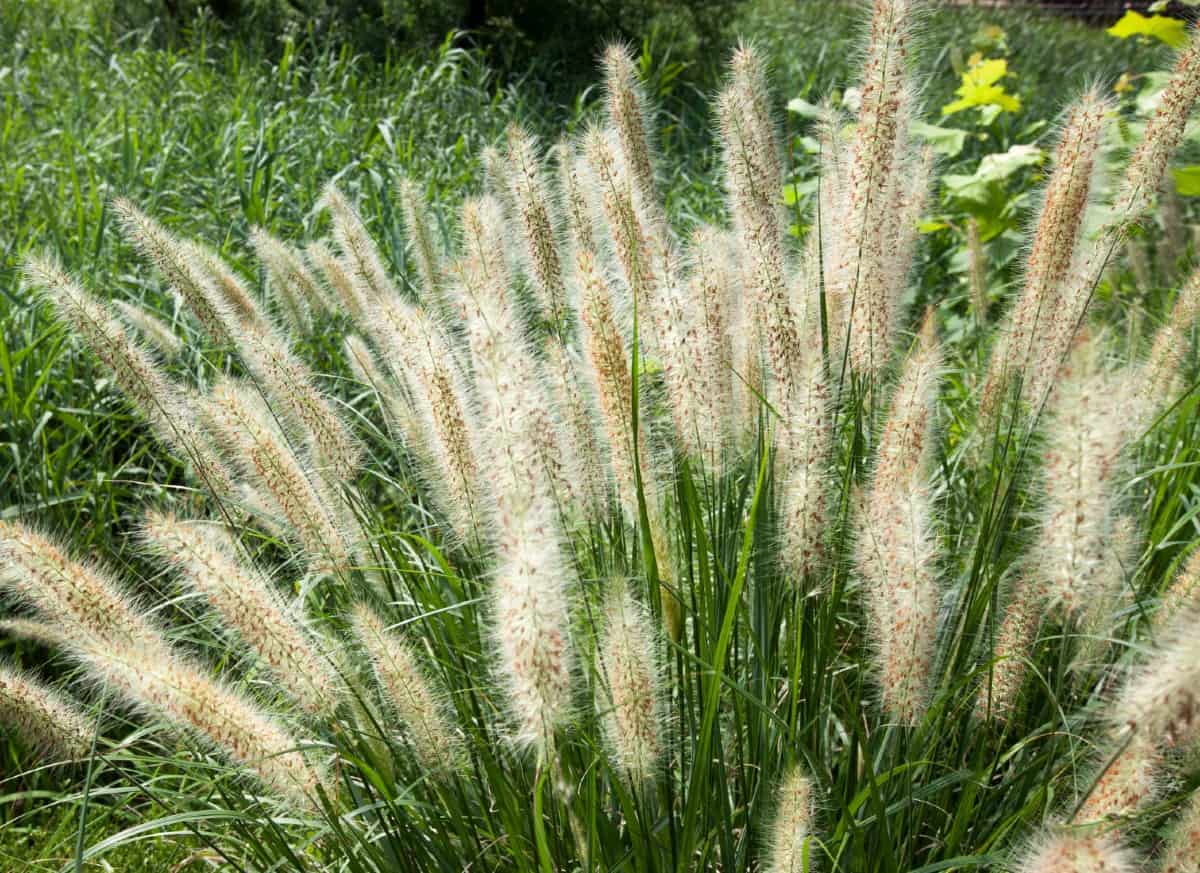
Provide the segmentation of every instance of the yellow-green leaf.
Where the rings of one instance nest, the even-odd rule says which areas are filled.
[[[1106,31],[1110,35],[1124,39],[1133,36],[1144,36],[1157,39],[1173,47],[1181,47],[1187,43],[1186,25],[1183,20],[1167,16],[1155,15],[1147,17],[1133,10],[1128,10],[1121,19]]]
[[[943,106],[941,111],[943,115],[950,115],[973,107],[996,106],[1005,111],[1016,112],[1020,107],[1019,97],[1006,92],[1003,85],[998,82],[1008,74],[1006,59],[982,60],[963,73],[961,86],[955,92],[959,99]]]
[[[1193,165],[1173,169],[1172,173],[1178,195],[1191,197],[1200,196],[1200,166]]]

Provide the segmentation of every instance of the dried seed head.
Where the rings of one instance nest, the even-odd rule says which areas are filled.
[[[1063,317],[1065,284],[1077,252],[1105,119],[1112,106],[1094,92],[1086,93],[1072,106],[1056,151],[1054,170],[1046,187],[1040,215],[1026,262],[1024,287],[1009,317],[1004,334],[992,354],[982,396],[982,415],[994,414],[1012,379],[1042,380],[1030,368],[1056,370],[1061,357],[1052,357],[1062,346],[1050,338],[1057,332],[1073,333],[1076,324]],[[1026,387],[1022,394],[1027,398],[1035,397]]]
[[[283,432],[253,389],[226,379],[214,385],[203,413],[226,445],[234,449],[232,459],[250,482],[257,486],[286,523],[292,536],[317,572],[338,574],[349,568],[353,551],[346,534],[347,526],[342,501],[331,494],[315,471],[289,447]]]
[[[183,345],[170,326],[159,316],[154,314],[146,307],[122,300],[114,300],[113,304],[124,322],[135,329],[166,358],[173,358],[182,351]]]
[[[350,273],[357,282],[361,283],[368,301],[390,299],[398,293],[384,266],[384,262],[359,213],[332,181],[324,189],[321,204],[331,214],[334,239],[346,258]]]
[[[337,682],[317,644],[294,611],[286,605],[273,584],[259,568],[239,554],[236,543],[225,528],[210,524],[180,522],[172,515],[150,513],[141,531],[148,545],[166,565],[177,569],[184,584],[204,597],[223,619],[226,628],[242,639],[271,670],[279,683],[311,713],[329,713],[338,703]]]
[[[616,584],[608,599],[605,609],[603,630],[598,645],[598,666],[603,687],[598,693],[597,707],[602,717],[606,736],[610,744],[617,769],[635,786],[654,780],[664,748],[663,727],[664,717],[658,658],[653,627],[646,609],[633,598],[624,584]]]
[[[656,228],[664,222],[654,171],[651,142],[649,105],[640,81],[634,60],[627,46],[613,43],[606,47],[602,57],[605,85],[606,108],[610,123],[616,132],[621,158],[628,170],[632,181],[634,204],[640,219]]]
[[[315,277],[309,270],[300,251],[274,237],[263,229],[251,228],[250,241],[266,273],[268,293],[294,331],[302,334],[311,329],[313,315],[318,312],[326,311],[325,296]]]
[[[1186,125],[1200,96],[1200,39],[1194,31],[1187,46],[1180,51],[1170,80],[1161,95],[1158,106],[1147,124],[1141,142],[1130,159],[1115,199],[1114,210],[1118,221],[1136,221],[1150,208],[1155,192],[1159,189],[1169,161],[1181,142]]]
[[[155,434],[179,457],[189,462],[196,477],[217,499],[224,499],[234,492],[230,475],[203,434],[194,424],[183,390],[171,380],[153,358],[130,336],[128,331],[96,298],[77,283],[50,258],[31,258],[25,264],[26,278],[54,305],[59,316],[107,367],[125,396],[148,422]]]
[[[520,221],[527,271],[533,281],[543,315],[554,325],[563,325],[565,317],[565,285],[561,259],[541,157],[536,141],[526,130],[514,123],[507,131],[507,159],[511,198],[516,216]]]
[[[398,635],[389,631],[383,621],[367,606],[358,606],[353,615],[355,631],[364,648],[373,670],[375,677],[402,724],[406,735],[420,764],[425,768],[439,774],[452,771],[462,759],[465,750],[441,699],[442,693],[422,669],[414,646]]]
[[[20,524],[0,521],[0,583],[72,636],[93,638],[111,646],[143,649],[151,659],[166,649],[160,631],[147,619],[129,596],[98,566],[73,559],[52,540]]]
[[[1128,443],[1135,418],[1128,413],[1135,404],[1129,377],[1108,372],[1103,366],[1100,340],[1088,338],[1078,344],[1069,364],[1060,375],[1046,427],[1047,443],[1043,456],[1044,519],[1037,549],[1037,564],[1051,601],[1073,618],[1079,618],[1085,606],[1107,590],[1105,571],[1116,519],[1113,494],[1120,456]]]
[[[196,258],[195,251],[179,240],[127,199],[118,198],[113,201],[113,208],[121,222],[126,234],[144,257],[151,261],[183,299],[208,335],[217,343],[223,345],[229,341],[228,331],[234,317],[225,298],[210,272]]]
[[[86,717],[72,701],[24,673],[0,662],[0,722],[12,729],[41,754],[57,754],[68,760],[79,760],[88,756],[92,741],[93,730]]]
[[[410,253],[416,268],[420,291],[420,299],[432,305],[437,305],[441,299],[444,285],[440,254],[431,234],[426,202],[422,193],[410,178],[403,176],[397,182],[397,192],[404,218],[406,235]]]
[[[1185,805],[1178,819],[1169,830],[1165,848],[1158,863],[1157,870],[1161,873],[1198,873],[1200,869],[1200,794],[1194,794]]]
[[[800,767],[793,766],[778,789],[775,804],[776,813],[769,837],[768,860],[764,869],[769,873],[809,873],[816,869],[817,853],[812,836],[814,802],[812,782]]]
[[[366,317],[369,306],[368,300],[369,290],[365,285],[356,279],[356,274],[349,264],[336,256],[325,243],[315,242],[309,244],[305,250],[305,256],[317,271],[324,276],[344,312],[361,325]]]
[[[1016,867],[1018,873],[1134,873],[1137,867],[1131,854],[1118,843],[1113,836],[1106,834],[1078,835],[1066,832],[1046,834]]]

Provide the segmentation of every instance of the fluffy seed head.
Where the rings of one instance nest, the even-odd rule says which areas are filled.
[[[1195,742],[1200,729],[1200,636],[1195,633],[1198,611],[1194,608],[1180,613],[1162,631],[1154,658],[1130,677],[1115,707],[1115,714],[1120,723],[1135,730],[1149,741],[1173,747],[1188,747]]]
[[[1056,151],[1054,170],[1046,187],[1043,203],[1026,262],[1024,287],[1011,314],[1004,334],[992,356],[982,395],[983,414],[990,415],[1000,402],[1011,379],[1038,379],[1028,368],[1056,347],[1049,336],[1055,329],[1073,331],[1075,324],[1054,324],[1063,311],[1063,283],[1067,278],[1078,246],[1105,118],[1111,110],[1110,104],[1092,91],[1081,97],[1071,108]],[[1047,365],[1054,370],[1059,365],[1056,359]]]
[[[305,248],[305,257],[325,279],[339,302],[342,310],[356,322],[362,325],[368,310],[368,297],[369,289],[355,278],[356,274],[351,266],[340,258],[326,245],[320,242],[312,242]]]
[[[170,326],[159,316],[152,313],[145,307],[122,300],[114,300],[112,303],[125,323],[133,327],[166,358],[172,358],[182,351],[182,343]]]
[[[622,160],[629,169],[636,206],[643,220],[656,224],[662,221],[662,210],[655,181],[649,124],[649,107],[634,62],[628,47],[614,42],[605,49],[602,59],[605,87],[606,107],[610,123],[615,130]]]
[[[266,273],[268,293],[295,332],[302,334],[311,328],[313,313],[324,310],[324,293],[306,265],[300,252],[258,227],[250,229],[250,242]]]
[[[141,531],[150,548],[169,566],[178,570],[182,583],[204,597],[223,619],[226,628],[242,639],[271,670],[280,684],[311,713],[327,713],[337,706],[337,681],[328,667],[314,640],[260,569],[238,554],[236,543],[224,528],[211,524],[181,522],[172,515],[150,513]]]
[[[113,201],[113,207],[127,235],[144,257],[151,261],[184,300],[208,335],[216,342],[223,345],[229,341],[228,330],[234,316],[211,274],[195,257],[195,251],[189,248],[127,199],[118,198]]]
[[[352,551],[345,536],[340,502],[329,494],[319,476],[291,449],[278,425],[252,388],[225,379],[213,387],[204,411],[208,421],[226,445],[233,449],[233,459],[247,479],[259,488],[286,523],[291,534],[318,572],[338,573],[349,567]]]
[[[663,731],[663,705],[654,633],[648,612],[632,596],[623,584],[617,584],[610,596],[605,609],[603,630],[598,646],[598,663],[603,689],[598,692],[597,707],[601,714],[617,768],[632,783],[637,785],[653,780],[664,748]]]
[[[234,318],[227,325],[228,332],[234,333],[239,325],[247,328],[267,331],[275,329],[263,314],[256,300],[242,279],[234,273],[218,253],[200,242],[188,240],[181,243],[182,252],[196,263],[200,269],[207,273],[213,285],[223,300],[227,310]]]
[[[932,668],[940,595],[934,573],[936,551],[926,479],[931,430],[930,413],[936,398],[940,357],[930,312],[898,383],[879,448],[879,456],[866,499],[859,537],[858,569],[866,582],[868,618],[878,651],[879,682],[885,713],[904,724],[918,721],[926,704],[926,690]]]
[[[1185,805],[1178,819],[1171,828],[1168,835],[1166,845],[1157,869],[1162,873],[1198,873],[1200,869],[1200,794],[1194,794]]]
[[[804,350],[801,340],[801,328],[792,309],[785,278],[783,203],[780,194],[782,178],[774,134],[766,110],[760,64],[751,49],[743,48],[735,55],[731,82],[717,99],[717,113],[723,146],[730,211],[741,258],[745,264],[746,287],[763,319],[770,365],[783,393],[791,390],[790,379],[803,366]]]
[[[179,457],[189,462],[197,478],[218,499],[227,497],[235,491],[230,475],[189,413],[189,405],[183,392],[103,304],[77,283],[50,258],[30,258],[25,266],[27,280],[40,289],[44,297],[53,304],[59,316],[110,371],[122,392],[149,424],[156,435]]]
[[[440,301],[444,288],[440,254],[431,234],[426,202],[415,182],[406,176],[400,178],[397,184],[397,192],[403,213],[409,251],[415,265],[419,282],[421,300],[434,304]]]
[[[1200,548],[1196,548],[1192,554],[1169,587],[1163,594],[1155,618],[1156,624],[1160,626],[1168,623],[1186,610],[1200,609]]]
[[[361,283],[368,301],[388,299],[396,295],[397,291],[384,266],[384,262],[359,213],[334,183],[330,182],[324,189],[321,203],[331,214],[334,238],[346,259],[353,278]]]
[[[630,416],[633,402],[632,379],[624,338],[617,323],[609,285],[589,251],[581,249],[578,255],[578,307],[587,373],[596,396],[615,481],[617,494],[628,520],[635,523],[639,516],[637,497],[637,453],[645,459],[644,432],[639,429],[639,445],[635,448]]]
[[[560,543],[554,509],[547,499],[540,498],[510,515],[497,518],[495,538],[497,557],[494,584],[494,623],[499,652],[499,672],[506,686],[516,726],[515,741],[522,746],[533,746],[543,758],[552,751],[556,731],[568,721],[571,711],[572,659],[565,588],[572,575]]]
[[[565,286],[560,252],[554,225],[542,161],[536,142],[528,132],[518,125],[511,125],[507,134],[507,160],[511,197],[521,228],[528,273],[533,280],[544,316],[554,325],[561,325],[565,316]]]
[[[1131,816],[1153,799],[1157,789],[1157,775],[1162,763],[1162,758],[1154,742],[1145,734],[1129,734],[1117,732],[1114,740],[1104,751],[1096,771],[1090,791],[1075,816],[1075,822],[1082,823],[1102,821],[1110,818]]]
[[[1166,323],[1155,333],[1149,353],[1141,368],[1142,393],[1149,401],[1147,405],[1149,414],[1174,400],[1178,393],[1179,374],[1184,371],[1191,345],[1190,333],[1200,318],[1200,268],[1193,272],[1180,292]]]
[[[765,870],[769,873],[809,873],[816,869],[817,851],[812,839],[813,809],[814,803],[812,782],[800,767],[795,766],[787,774],[778,789],[775,805],[776,811],[769,838],[768,860]]]
[[[1171,156],[1177,149],[1182,139],[1186,125],[1200,96],[1200,39],[1194,31],[1187,46],[1179,53],[1170,81],[1162,93],[1159,104],[1147,125],[1141,142],[1131,157],[1116,197],[1114,210],[1119,220],[1136,221],[1150,207],[1155,193],[1159,188]]]
[[[165,649],[161,634],[144,616],[125,592],[98,566],[72,559],[67,552],[52,540],[19,523],[0,521],[0,583],[71,635],[97,639],[108,645],[143,649],[151,658]]]
[[[592,128],[584,138],[584,153],[598,185],[601,210],[611,235],[614,253],[638,315],[638,342],[648,356],[661,359],[661,331],[664,319],[658,299],[659,287],[663,280],[669,248],[663,239],[651,237],[650,230],[637,211],[634,187],[610,141],[611,137],[602,129]]]
[[[607,449],[603,441],[595,400],[584,379],[583,364],[577,352],[559,343],[551,343],[547,349],[547,368],[549,383],[557,406],[561,411],[561,422],[563,453],[566,478],[575,482],[585,513],[590,514],[606,506],[609,498],[609,463]]]
[[[977,694],[975,713],[980,719],[993,718],[1006,721],[1015,709],[1027,671],[1030,653],[1035,643],[1043,602],[1037,586],[1023,580],[1015,585],[996,636],[990,673],[984,679]]]
[[[1113,505],[1113,492],[1120,456],[1128,441],[1135,417],[1128,414],[1133,405],[1129,379],[1107,371],[1103,364],[1100,340],[1088,337],[1080,342],[1058,381],[1046,428],[1048,437],[1043,457],[1044,519],[1037,550],[1038,564],[1050,600],[1076,619],[1091,600],[1107,596],[1112,581],[1104,571],[1112,566],[1105,559],[1111,548],[1116,516]]]
[[[407,737],[420,764],[435,773],[444,773],[452,769],[461,760],[464,749],[440,700],[441,693],[420,667],[420,660],[413,645],[398,635],[389,631],[383,621],[369,607],[359,606],[353,611],[354,627],[372,666],[375,677],[403,725]]]
[[[479,471],[475,448],[471,445],[469,425],[469,394],[444,333],[427,313],[398,300],[393,300],[373,308],[370,320],[377,336],[376,345],[384,359],[390,361],[398,379],[411,387],[434,470],[428,478],[435,484],[442,510],[449,518],[453,530],[466,539],[474,539],[481,519]]]
[[[843,313],[838,319],[852,345],[851,365],[859,371],[875,376],[890,358],[889,338],[898,291],[898,277],[888,272],[888,254],[898,228],[894,206],[906,153],[905,133],[912,96],[904,74],[911,15],[909,0],[875,0],[861,86],[861,106],[846,167],[844,197],[836,224],[836,259],[829,274],[834,298],[842,303]]]
[[[93,731],[85,716],[75,704],[57,692],[29,676],[5,664],[0,662],[0,722],[11,728],[42,754],[54,753],[69,761],[87,757],[91,744]]]
[[[804,578],[814,579],[824,561],[828,503],[829,458],[832,446],[830,415],[830,390],[820,356],[807,358],[803,369],[794,376],[793,386],[784,399],[781,415],[783,419],[777,443],[777,466],[781,471],[780,521],[781,531],[780,553],[783,564],[798,584]]]
[[[284,342],[272,332],[247,328],[236,333],[239,353],[250,371],[273,403],[287,420],[301,428],[318,470],[339,482],[350,482],[358,475],[361,450],[349,428],[333,407],[331,400],[316,387],[313,375],[305,363],[291,353]]]
[[[585,195],[583,177],[585,169],[570,140],[562,138],[555,147],[555,153],[561,203],[561,213],[566,216],[567,229],[573,252],[581,248],[595,251],[596,245],[592,212]]]
[[[252,700],[210,677],[203,668],[171,650],[156,656],[141,649],[113,649],[88,638],[66,642],[73,655],[87,667],[91,676],[122,695],[127,701],[170,721],[174,726],[213,745],[260,780],[268,789],[301,808],[314,806],[317,786],[325,782],[323,774],[312,766],[299,749],[300,743],[275,718],[258,707]]]
[[[1113,836],[1107,834],[1079,835],[1068,833],[1051,833],[1043,836],[1039,842],[1016,867],[1017,873],[1134,873],[1137,867],[1131,854],[1118,843]]]

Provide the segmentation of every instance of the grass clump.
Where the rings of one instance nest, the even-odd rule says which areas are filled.
[[[27,280],[104,366],[161,458],[137,531],[100,558],[22,522],[0,525],[1,582],[21,604],[4,631],[66,655],[80,668],[79,704],[20,676],[0,687],[30,726],[61,709],[59,748],[87,761],[83,788],[60,801],[80,817],[79,862],[159,829],[183,828],[199,853],[242,869],[751,870],[915,871],[1011,865],[1019,871],[1128,869],[1150,857],[1175,871],[1195,833],[1187,786],[1196,743],[1195,562],[1173,566],[1194,537],[1197,430],[1193,343],[1200,279],[1189,279],[1148,329],[1116,331],[1093,301],[1116,256],[1155,208],[1154,192],[1196,103],[1195,35],[1114,194],[1097,189],[1091,167],[1109,112],[1089,93],[1069,112],[1025,258],[1024,283],[1001,313],[974,312],[980,330],[945,343],[938,311],[908,305],[917,226],[936,166],[908,134],[920,114],[910,52],[914,4],[875,0],[855,117],[821,111],[821,189],[798,241],[780,199],[786,175],[762,55],[739,46],[715,104],[725,205],[721,221],[680,230],[657,140],[657,108],[631,54],[618,45],[605,52],[602,113],[546,150],[536,131],[511,124],[454,220],[410,180],[355,198],[339,178],[312,185],[305,241],[244,228],[258,265],[253,272],[170,230],[129,200],[101,206],[155,269],[141,274],[150,330],[79,280],[42,255],[26,260]],[[109,839],[87,844],[95,808],[141,819]],[[456,232],[432,233],[435,213]]]

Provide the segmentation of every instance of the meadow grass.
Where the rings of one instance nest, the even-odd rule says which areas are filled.
[[[655,263],[661,207],[684,237],[699,220],[723,220],[727,185],[740,254],[758,280],[785,270],[745,241],[776,220],[755,174],[765,173],[771,150],[733,122],[754,117],[754,95],[729,102],[722,160],[697,99],[643,68],[644,88],[666,102],[656,119],[657,171],[638,177],[634,121],[593,98],[555,107],[532,78],[498,86],[479,57],[447,47],[429,58],[368,61],[337,47],[283,46],[272,62],[201,31],[186,49],[161,49],[146,34],[114,35],[86,11],[48,28],[9,6],[2,23],[13,47],[3,152],[10,173],[2,210],[14,231],[4,258],[5,521],[34,521],[135,583],[177,655],[209,663],[240,694],[313,742],[313,759],[337,758],[312,808],[281,806],[210,745],[221,726],[180,731],[169,676],[138,686],[96,646],[57,670],[161,703],[147,712],[106,705],[96,755],[75,770],[21,773],[11,783],[4,851],[52,870],[98,856],[116,864],[144,833],[178,832],[181,845],[240,869],[726,869],[805,869],[793,849],[819,869],[902,871],[989,868],[1011,861],[1034,832],[1093,795],[1109,700],[1157,637],[1148,617],[1197,534],[1194,357],[1160,409],[1134,429],[1105,500],[1136,515],[1138,534],[1110,576],[1124,588],[1098,626],[1053,619],[1028,644],[1030,676],[1009,720],[973,717],[1015,574],[1036,560],[1048,498],[1041,481],[1049,434],[1012,412],[978,459],[977,397],[993,330],[944,347],[927,453],[907,463],[933,484],[906,489],[878,482],[892,390],[921,317],[909,311],[879,329],[883,363],[836,367],[858,353],[835,332],[836,292],[859,285],[830,271],[828,308],[803,310],[806,349],[793,369],[784,328],[763,343],[775,379],[739,389],[750,417],[681,451],[709,398],[682,376],[709,371],[676,349],[652,281],[639,299],[640,258]],[[251,555],[283,592],[300,593],[302,633],[342,649],[354,637],[400,648],[328,661],[346,687],[326,720],[296,714],[261,620],[239,629],[240,602],[210,610],[141,546],[144,506],[169,508],[184,518],[223,513],[187,452],[163,448],[95,360],[17,278],[24,255],[50,249],[89,290],[147,305],[185,341],[168,374],[227,400],[221,408],[260,429],[245,458],[277,438],[335,513],[350,555],[334,556],[304,537],[297,516],[234,500],[232,561]],[[312,419],[272,377],[270,350],[286,314],[246,241],[252,225],[300,243],[330,232],[343,256],[377,247],[401,320],[322,312],[285,344],[343,419],[364,452],[361,465],[327,481]],[[547,143],[608,117],[618,131],[581,142],[603,245],[596,297],[577,323],[546,305],[554,280],[521,235],[531,233],[521,187],[493,180],[473,222],[455,204],[480,188],[480,154],[518,120]],[[553,474],[536,405],[505,419],[508,373],[531,379],[525,402],[555,375],[552,354],[522,347],[527,336],[571,339],[572,368],[599,368],[584,339],[619,336],[627,352],[605,359],[628,378],[584,380],[586,394],[620,391],[606,443],[617,499],[573,518],[564,540],[537,540],[548,516],[525,512],[583,481]],[[897,700],[877,680],[889,602],[872,606],[872,563],[862,553],[864,517],[883,537],[891,512],[863,513],[863,500],[880,507],[925,501],[935,556],[899,573],[937,580],[923,618],[937,645],[908,663],[928,689]],[[268,327],[241,318],[226,341],[213,341],[120,235],[113,195],[127,196],[175,233],[210,243],[254,291]],[[794,522],[795,464],[812,463],[804,430],[772,440],[806,406],[776,384],[812,361],[835,362],[819,564],[781,562]],[[449,412],[425,420],[432,386],[466,380],[454,355],[469,355],[472,386],[460,412],[486,450],[483,503],[513,493],[492,521],[454,512],[456,460],[437,456]],[[415,179],[437,249],[467,256],[447,269],[456,290],[440,301],[415,261],[395,183],[401,172]],[[1170,792],[1113,820],[1124,839],[1150,852],[1195,778],[1184,763]],[[1149,325],[1109,328],[1102,357],[1123,372],[1134,370],[1179,288],[1164,285],[1146,300]],[[562,595],[505,585],[506,569],[546,562]],[[798,91],[811,95],[858,78],[858,67],[817,65]],[[561,281],[575,290],[578,240],[559,227]],[[338,216],[331,180],[368,221],[370,242]],[[1105,278],[1096,315],[1109,318],[1127,280],[1120,271]],[[221,379],[250,375],[266,396],[268,416]],[[355,363],[342,349],[344,332],[360,331],[379,358]],[[763,23],[758,34],[788,83],[796,68]],[[28,748],[16,741],[5,747],[15,773],[34,767]],[[234,476],[289,505],[242,460]],[[630,305],[617,305],[615,335],[603,332],[605,292]],[[803,37],[834,56],[857,37]],[[546,465],[553,493],[527,485],[520,474]],[[576,664],[561,664],[548,638],[572,641]],[[415,343],[437,341],[457,351],[416,358]],[[849,35],[856,24],[834,5],[831,31]],[[531,601],[540,605],[532,634],[515,633]],[[512,669],[531,645],[539,679]],[[29,664],[51,651],[37,642],[16,645]],[[512,269],[513,301],[492,285]],[[923,37],[959,22],[934,15]],[[730,330],[730,356],[753,330]],[[1067,38],[1094,46],[1097,34],[1066,30]],[[360,291],[371,271],[347,267]],[[392,630],[374,630],[362,601]],[[605,198],[604,158],[616,167]]]

